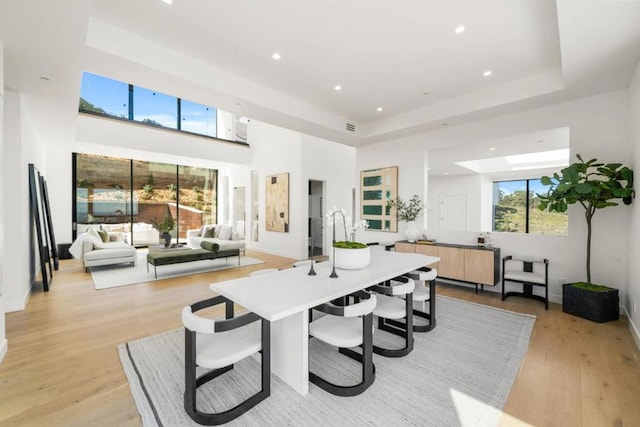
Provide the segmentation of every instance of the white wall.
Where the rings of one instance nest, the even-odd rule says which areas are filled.
[[[4,234],[5,200],[4,195],[5,181],[3,175],[0,184],[0,363],[1,363],[7,351],[7,346],[5,322],[5,299],[3,290],[4,286],[3,268],[5,255],[4,252]],[[0,41],[0,164],[4,169],[4,147],[3,130],[4,108],[4,52],[3,45]]]
[[[303,206],[306,210],[306,186],[302,186],[302,137],[300,133],[254,120],[248,123],[248,140],[251,145],[251,161],[250,170],[258,170],[259,201],[258,224],[259,222],[258,242],[246,242],[249,248],[296,259],[305,258],[305,253],[301,253],[301,240],[307,236],[302,231],[306,221],[303,215]],[[282,232],[266,231],[265,224],[265,180],[267,176],[283,173],[289,173],[289,232]]]
[[[489,229],[484,228],[481,221],[483,217],[483,208],[486,204],[482,197],[486,195],[484,189],[485,179],[480,175],[459,175],[461,176],[443,177],[429,177],[427,201],[427,234],[440,231],[441,227],[440,221],[441,215],[441,197],[447,195],[460,195],[466,198],[466,231],[491,231]]]
[[[640,257],[640,199],[637,198],[631,206],[630,213],[630,230],[629,235],[627,281],[628,285],[628,292],[626,297],[622,300],[624,308],[630,320],[630,326],[635,334],[637,341],[640,342],[640,315],[637,310],[633,311],[634,306],[633,301],[640,305],[640,264],[638,261]],[[637,169],[640,164],[640,63],[636,70],[629,89],[629,118],[632,148],[632,164],[636,171],[636,182],[635,187],[637,192],[639,187],[637,182],[638,171]]]
[[[331,245],[333,229],[327,225],[325,215],[328,210],[334,207],[345,209],[356,221],[360,215],[351,213],[352,199],[352,190],[357,187],[357,180],[354,166],[356,149],[351,147],[307,135],[302,135],[302,167],[303,201],[302,218],[306,218],[302,232],[305,237],[301,242],[301,251],[304,256],[307,252],[307,227],[306,220],[309,216],[307,198],[309,180],[323,181],[325,188],[323,208],[324,236],[323,248],[324,255],[328,255]],[[342,240],[342,238],[337,235],[337,240]]]
[[[47,178],[45,151],[30,116],[27,105],[22,96],[14,92],[5,90],[4,154],[2,176],[3,181],[11,184],[4,187],[4,198],[11,201],[11,209],[4,209],[4,235],[2,245],[12,250],[4,253],[4,265],[12,265],[11,269],[4,269],[3,273],[5,308],[7,312],[24,309],[30,293],[32,281],[40,268],[34,243],[33,222],[29,214],[28,163],[34,163],[41,173]]]
[[[499,138],[542,130],[570,127],[570,147],[572,159],[577,152],[588,158],[595,157],[602,161],[630,163],[631,155],[629,131],[628,91],[617,91],[574,101],[507,115],[401,139],[359,148],[357,154],[357,170],[379,166],[399,165],[400,169],[399,194],[404,197],[415,192],[424,196],[425,169],[420,167],[426,150],[493,138]],[[514,235],[507,233],[493,233],[494,245],[501,248],[501,255],[518,254],[546,257],[550,259],[550,296],[555,302],[561,299],[561,282],[583,280],[586,274],[584,268],[586,229],[583,213],[575,205],[569,210],[569,236],[555,236]],[[592,258],[592,277],[595,282],[609,285],[620,289],[622,300],[626,297],[627,283],[626,279],[628,230],[623,224],[627,224],[632,209],[623,206],[598,212],[594,219]],[[439,232],[429,236],[445,242],[474,244],[477,232],[459,233],[454,232],[444,233]],[[391,240],[403,236],[386,233]]]
[[[259,242],[247,242],[249,248],[302,260],[307,257],[308,180],[325,181],[325,208],[335,206],[349,210],[351,206],[351,192],[355,185],[354,175],[355,149],[350,147],[257,121],[252,119],[248,126],[248,139],[251,145],[251,170],[257,170],[259,175]],[[289,233],[266,232],[264,215],[265,203],[265,176],[289,172],[290,195],[289,200]],[[324,248],[330,247],[329,229],[326,228]],[[250,197],[249,190],[246,197]]]

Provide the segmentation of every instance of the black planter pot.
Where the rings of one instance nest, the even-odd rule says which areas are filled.
[[[572,283],[563,284],[563,312],[587,319],[598,323],[619,320],[619,293],[618,289],[613,289],[603,292],[596,292],[578,287],[572,286]]]
[[[168,248],[171,246],[172,236],[170,233],[163,233],[162,236],[165,242],[165,247]]]

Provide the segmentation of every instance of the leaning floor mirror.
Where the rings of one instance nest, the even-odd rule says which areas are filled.
[[[33,245],[33,250],[31,251],[30,274],[32,283],[41,281],[44,292],[49,291],[50,282],[53,277],[53,269],[51,263],[52,258],[54,261],[56,271],[59,263],[48,200],[46,183],[34,164],[28,164],[29,177],[30,227]]]

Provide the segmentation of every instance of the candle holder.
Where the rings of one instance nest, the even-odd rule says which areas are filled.
[[[333,229],[332,249],[333,253],[332,260],[332,268],[333,266],[332,272],[329,277],[332,278],[338,278],[335,267],[335,245],[336,241],[335,234],[335,212],[336,214],[335,210],[332,215]]]
[[[310,269],[308,273],[309,276],[315,276],[316,274],[315,270],[314,269],[314,244],[313,235],[314,237],[313,229],[310,230],[311,234],[311,255],[309,256],[310,260],[310,265],[311,263]],[[311,228],[313,228],[313,218],[311,221]]]

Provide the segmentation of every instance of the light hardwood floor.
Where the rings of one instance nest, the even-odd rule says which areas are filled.
[[[265,264],[97,291],[78,260],[61,261],[60,271],[56,272],[49,294],[34,289],[25,311],[8,314],[6,318],[9,350],[0,368],[0,426],[137,426],[141,423],[116,351],[117,344],[181,326],[179,312],[183,306],[212,296],[207,284],[246,275],[250,271],[271,267],[289,267],[293,260],[249,251],[247,255],[265,260]],[[527,354],[504,409],[502,425],[569,426],[640,426],[640,354],[628,330],[625,319],[604,324],[597,324],[562,313],[560,305],[552,304],[547,312],[539,302],[512,297],[502,303],[498,294],[491,292],[476,294],[468,286],[442,285],[437,288],[439,294],[514,311],[537,315],[537,319]]]

